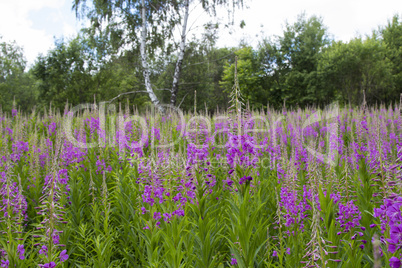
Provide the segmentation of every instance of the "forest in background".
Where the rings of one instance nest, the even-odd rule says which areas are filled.
[[[342,105],[358,105],[362,103],[364,90],[367,103],[372,105],[398,103],[402,89],[402,21],[400,16],[396,15],[369,36],[356,37],[348,42],[333,40],[321,17],[300,14],[295,24],[286,23],[282,35],[262,38],[256,48],[244,41],[232,47],[217,47],[216,42],[219,37],[217,33],[220,25],[214,23],[206,24],[201,38],[188,37],[181,68],[176,105],[185,111],[193,111],[196,101],[197,109],[212,112],[218,107],[223,109],[227,108],[234,81],[235,66],[234,62],[237,55],[237,76],[243,98],[252,108],[281,108],[284,104],[289,108],[313,106],[323,106],[337,100]],[[23,49],[15,43],[5,42],[0,38],[0,104],[3,111],[9,112],[14,108],[23,112],[42,111],[50,106],[63,111],[67,103],[72,106],[84,103],[90,103],[110,100],[120,95],[115,101],[128,102],[141,110],[152,104],[145,88],[139,45],[116,45],[120,38],[111,34],[94,34],[91,27],[83,30],[74,39],[59,39],[55,41],[55,47],[46,54],[38,56],[32,67],[28,68]],[[150,79],[154,92],[161,103],[170,103],[171,90],[178,53],[177,43],[149,54]]]

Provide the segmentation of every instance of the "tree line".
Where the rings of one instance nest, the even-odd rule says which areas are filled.
[[[55,47],[37,58],[33,66],[27,69],[23,51],[15,42],[9,43],[0,40],[0,104],[4,112],[15,108],[28,112],[35,108],[42,111],[51,105],[63,111],[67,101],[72,106],[82,103],[111,100],[120,95],[115,101],[127,101],[141,109],[155,103],[149,92],[153,92],[158,102],[176,105],[185,110],[193,111],[195,102],[198,109],[212,112],[218,107],[224,109],[228,107],[229,97],[234,84],[235,60],[237,56],[237,76],[244,101],[254,108],[279,107],[284,105],[288,107],[324,106],[337,100],[341,104],[360,105],[363,100],[363,91],[368,104],[392,103],[398,101],[402,90],[402,20],[397,14],[369,36],[352,38],[349,42],[333,40],[321,17],[300,14],[294,24],[286,23],[282,35],[261,39],[257,47],[252,47],[243,40],[238,46],[221,48],[216,46],[219,25],[214,23],[207,24],[201,37],[189,39],[182,35],[177,43],[169,43],[163,40],[163,34],[169,33],[169,29],[161,27],[144,33],[144,27],[136,30],[139,36],[123,36],[128,30],[113,27],[112,20],[106,20],[108,27],[101,27],[99,22],[107,16],[116,16],[114,10],[123,7],[109,6],[99,6],[100,14],[91,13],[93,23],[73,39],[60,39],[55,41]],[[133,20],[138,16],[137,20],[156,18],[140,9],[137,13],[123,14],[122,19]],[[162,13],[163,7],[152,7]],[[175,20],[163,26],[175,25]],[[145,39],[140,40],[141,33]],[[103,4],[109,1],[98,1]]]

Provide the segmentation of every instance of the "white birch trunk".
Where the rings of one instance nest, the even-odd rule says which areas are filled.
[[[144,77],[146,90],[152,102],[157,108],[161,113],[165,113],[163,108],[160,104],[158,99],[153,90],[152,87],[150,80],[150,76],[148,64],[148,60],[146,50],[146,38],[147,34],[146,15],[145,0],[142,0],[142,23],[141,42],[140,51],[141,55],[141,59],[143,70],[143,75]]]
[[[183,61],[185,49],[186,39],[187,23],[189,15],[189,0],[185,0],[185,6],[183,23],[182,30],[180,45],[178,59],[176,63],[176,65],[173,79],[173,83],[171,93],[171,105],[175,106],[177,98],[178,89],[179,77],[180,79],[181,68]]]

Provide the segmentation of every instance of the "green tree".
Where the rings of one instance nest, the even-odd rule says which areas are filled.
[[[144,107],[150,104],[143,84],[140,70],[141,64],[135,52],[131,51],[126,51],[121,56],[113,57],[108,61],[102,64],[98,72],[93,75],[93,77],[96,87],[97,99],[105,101],[113,101],[116,103],[124,99],[128,99],[130,103],[135,105],[140,108]],[[132,93],[134,94],[127,94]]]
[[[280,108],[283,103],[283,98],[282,93],[283,87],[283,83],[280,70],[278,66],[281,65],[281,59],[280,55],[279,46],[270,39],[265,39],[259,44],[258,53],[258,63],[260,67],[261,71],[262,79],[261,83],[264,90],[267,95],[264,103],[276,108]]]
[[[390,88],[392,88],[392,65],[386,56],[386,48],[376,36],[362,40],[359,38],[352,39],[349,43],[335,42],[327,49],[323,52],[318,67],[319,76],[323,82],[323,86],[328,93],[335,96],[338,100],[356,105],[360,105],[363,100],[363,91],[365,91],[367,102],[372,104],[376,102],[385,102],[387,103],[393,99]]]
[[[0,104],[3,111],[11,111],[12,108],[20,108],[24,111],[30,111],[34,106],[37,95],[32,86],[32,82],[33,82],[31,74],[25,72],[26,65],[26,61],[23,53],[23,49],[14,42],[8,43],[6,42],[0,42]],[[1,41],[1,35],[0,40]]]
[[[208,24],[206,28],[205,32],[200,39],[193,38],[187,45],[183,59],[179,85],[180,89],[177,96],[177,106],[184,110],[193,111],[195,102],[194,98],[196,93],[197,110],[205,110],[206,105],[209,112],[213,112],[217,107],[222,108],[226,108],[228,103],[228,95],[220,84],[224,69],[225,61],[229,58],[234,58],[234,49],[224,48],[216,48],[215,46],[217,37],[216,32],[218,28],[218,24]],[[176,65],[176,55],[171,55],[171,58],[160,60],[159,74],[156,80],[156,87],[163,89],[164,85],[168,85],[172,84]],[[171,98],[169,89],[160,91],[161,100],[165,102],[169,102]]]
[[[394,86],[392,92],[390,92],[390,98],[398,101],[399,95],[402,91],[402,29],[402,20],[397,14],[388,22],[387,26],[381,28],[380,31],[384,44],[386,48],[386,54],[387,58],[391,61],[392,65],[392,71]]]
[[[255,107],[261,107],[267,103],[267,91],[263,90],[262,83],[263,74],[258,61],[258,53],[254,51],[251,47],[246,46],[237,50],[234,54],[238,57],[237,68],[237,75],[241,94],[245,102],[248,102]],[[235,74],[235,65],[233,59],[228,59],[225,65],[223,74],[221,84],[224,87],[227,94],[232,90],[234,84]]]
[[[184,15],[182,21],[182,26],[181,39],[179,43],[179,49],[175,69],[173,76],[173,81],[171,91],[170,105],[176,105],[177,95],[179,88],[179,80],[181,73],[181,68],[183,61],[186,48],[187,23],[189,15],[189,0],[184,0]],[[243,0],[199,0],[196,2],[200,2],[205,12],[215,15],[216,10],[216,6],[221,5],[226,5],[228,9],[231,3],[232,10],[237,6],[243,6]],[[240,26],[240,27],[244,27],[244,20]],[[230,12],[230,9],[227,10]]]
[[[322,19],[315,16],[307,18],[304,13],[299,15],[297,21],[293,24],[286,23],[284,32],[282,36],[277,37],[273,40],[268,39],[264,40],[260,46],[259,51],[260,64],[265,71],[265,80],[264,84],[269,87],[269,95],[273,100],[275,104],[286,99],[286,104],[303,106],[324,101],[318,98],[316,82],[317,82],[317,69],[320,52],[329,44],[329,39],[326,28],[323,24]]]
[[[130,103],[142,107],[147,105],[149,99],[144,92],[146,92],[141,78],[140,68],[141,64],[135,52],[131,51],[126,51],[120,55],[99,55],[91,40],[79,36],[69,41],[62,40],[56,41],[56,47],[44,56],[40,56],[31,71],[36,81],[36,87],[39,93],[41,109],[46,108],[51,102],[53,107],[63,110],[67,101],[74,106],[78,104],[92,102],[94,101],[94,96],[98,100],[119,102],[126,98],[128,99]],[[134,94],[124,94],[129,92],[137,92]]]
[[[97,68],[94,60],[91,56],[91,52],[84,39],[77,37],[70,41],[58,40],[55,44],[55,48],[49,51],[47,55],[38,57],[37,61],[32,70],[34,76],[37,81],[36,84],[39,91],[41,109],[46,107],[51,103],[55,107],[62,111],[67,101],[73,105],[93,101],[93,95],[97,93],[91,73],[96,72]]]
[[[91,22],[91,28],[90,32],[94,35],[103,31],[105,36],[109,36],[115,47],[122,48],[128,45],[139,48],[143,74],[145,83],[145,88],[148,93],[151,100],[155,105],[160,107],[159,100],[154,92],[151,82],[152,68],[151,61],[155,55],[155,51],[162,55],[170,54],[173,47],[178,46],[178,52],[173,77],[172,86],[170,90],[171,96],[170,103],[175,105],[179,88],[179,80],[185,52],[186,48],[187,26],[187,22],[189,15],[189,0],[145,0],[123,1],[103,1],[95,0],[91,1],[92,5],[85,7],[85,1],[81,0],[75,0],[73,8],[77,11],[82,10],[81,14],[87,16]],[[215,14],[215,7],[218,5],[225,5],[229,7],[229,3],[233,3],[232,8],[237,4],[242,4],[243,0],[200,0],[203,9],[211,14]],[[182,27],[180,41],[177,43],[171,41],[174,27],[180,22]]]

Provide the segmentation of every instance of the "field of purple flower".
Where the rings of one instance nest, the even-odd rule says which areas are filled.
[[[0,113],[0,253],[1,267],[202,267],[401,267],[402,249],[402,190],[402,118],[399,107],[345,108],[320,112],[310,109],[283,112],[271,110],[246,112],[236,117],[222,112],[213,116],[175,113],[160,114],[149,111],[141,115],[127,107],[119,112],[102,114],[94,106],[75,113],[67,112],[61,115],[51,110],[44,114],[22,115],[16,110],[10,115]]]

